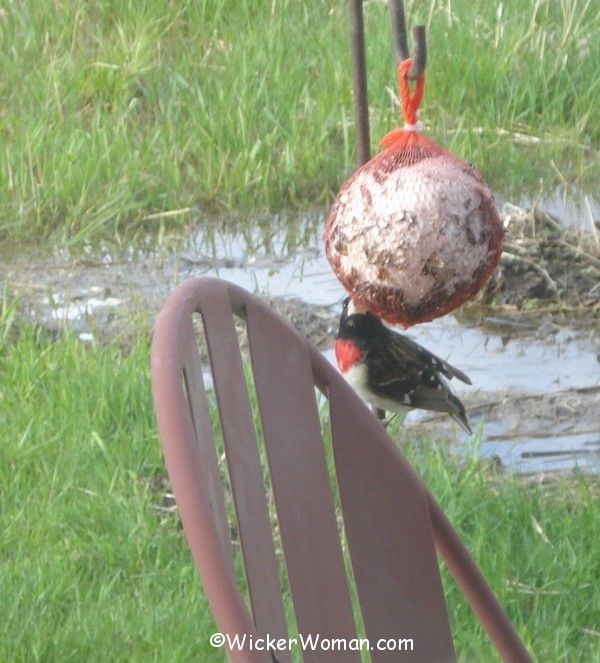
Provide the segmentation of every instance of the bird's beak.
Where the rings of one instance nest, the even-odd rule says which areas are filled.
[[[347,309],[348,315],[360,314],[364,314],[368,312],[366,308],[359,304],[354,301],[351,298]]]

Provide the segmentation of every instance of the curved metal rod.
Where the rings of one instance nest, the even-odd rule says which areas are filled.
[[[404,9],[403,0],[389,0],[390,15],[395,52],[397,63],[410,57],[407,39],[405,14]],[[427,54],[425,28],[424,24],[413,27],[412,31],[414,47],[414,53],[412,57],[413,62],[408,74],[408,78],[413,80],[419,77],[425,70]]]
[[[412,28],[412,32],[414,49],[412,57],[412,65],[408,73],[408,78],[413,80],[416,79],[424,73],[426,65],[427,55],[426,34],[424,25],[417,25]]]

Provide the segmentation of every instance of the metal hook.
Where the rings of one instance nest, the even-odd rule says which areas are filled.
[[[410,57],[407,40],[405,14],[404,9],[403,0],[389,0],[390,15],[396,58],[398,62],[408,59]],[[412,58],[412,65],[408,73],[408,78],[412,80],[416,79],[424,73],[427,57],[426,38],[424,25],[413,26],[412,32],[414,47],[414,54]]]
[[[370,144],[365,53],[363,7],[363,0],[349,0],[349,5],[352,51],[353,77],[353,93],[355,104],[356,132],[357,140],[357,160],[359,166],[369,160],[370,152]],[[389,0],[391,21],[396,57],[399,62],[409,57],[403,0]],[[416,79],[424,72],[426,63],[426,48],[425,27],[421,25],[412,29],[414,48],[413,62],[408,74],[408,79]]]

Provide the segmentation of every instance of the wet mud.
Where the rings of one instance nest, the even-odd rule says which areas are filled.
[[[481,456],[496,459],[501,467],[511,471],[533,473],[579,470],[600,471],[600,253],[593,230],[582,236],[580,231],[559,225],[554,217],[539,211],[505,206],[506,245],[500,269],[479,298],[452,315],[409,329],[409,336],[465,371],[475,384],[456,391],[465,402],[474,427],[482,426]],[[125,344],[144,324],[149,331],[162,302],[176,284],[194,276],[207,275],[226,279],[264,296],[277,311],[331,358],[341,301],[345,294],[324,258],[322,238],[324,212],[266,217],[242,232],[233,220],[205,220],[186,235],[157,247],[150,239],[146,246],[118,251],[109,246],[90,247],[76,254],[31,249],[0,253],[0,278],[19,299],[22,317],[56,332],[66,328],[74,331],[83,343],[114,341]],[[457,453],[466,453],[469,444],[451,420],[416,412],[409,414],[402,431],[457,443]]]

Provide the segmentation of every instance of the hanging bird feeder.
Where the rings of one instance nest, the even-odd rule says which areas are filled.
[[[342,186],[326,223],[325,236],[326,255],[336,275],[353,299],[379,317],[405,327],[434,319],[451,311],[476,294],[491,275],[501,256],[502,223],[491,192],[477,171],[464,161],[422,135],[416,114],[424,94],[424,53],[413,89],[408,81],[414,71],[412,58],[403,59],[398,65],[397,72],[404,127],[393,130],[380,141],[382,151],[361,166]]]

